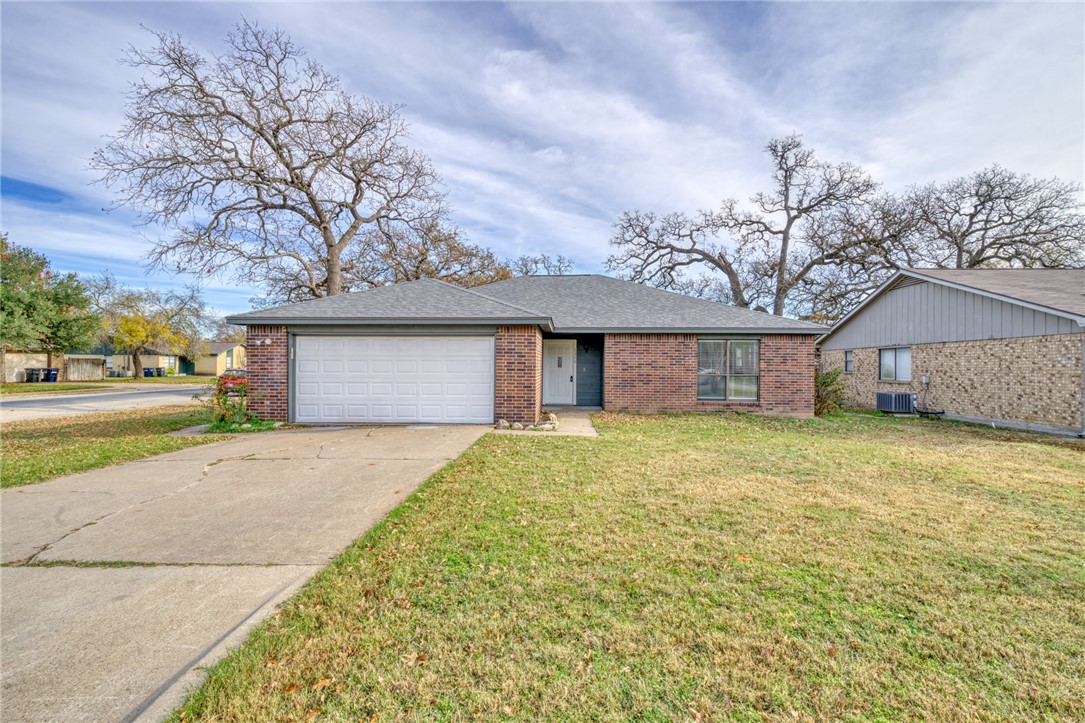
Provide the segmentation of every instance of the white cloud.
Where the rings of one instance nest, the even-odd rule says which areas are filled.
[[[997,161],[1015,170],[1081,182],[1084,174],[1085,9],[1079,4],[566,4],[372,4],[270,3],[245,5],[128,3],[112,4],[7,3],[3,23],[4,174],[62,190],[80,202],[53,220],[4,200],[4,228],[78,264],[104,258],[136,277],[144,247],[131,233],[131,215],[86,213],[109,198],[83,166],[92,149],[121,122],[123,93],[132,73],[115,62],[126,44],[148,45],[150,38],[138,25],[175,31],[203,50],[214,50],[239,14],[283,27],[355,92],[403,105],[417,146],[429,153],[446,179],[456,218],[473,240],[508,256],[544,251],[572,256],[584,272],[601,268],[613,219],[625,208],[694,210],[729,196],[744,198],[765,187],[769,175],[762,149],[770,137],[798,130],[825,159],[857,161],[895,190],[910,183],[959,176]],[[251,293],[245,289],[227,296],[239,311]],[[96,243],[109,249],[87,252]]]

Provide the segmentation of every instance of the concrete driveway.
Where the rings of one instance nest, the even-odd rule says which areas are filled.
[[[0,717],[5,721],[158,720],[181,702],[187,688],[202,681],[201,669],[213,663],[348,544],[384,516],[423,481],[489,430],[478,426],[416,426],[284,431],[251,435],[136,462],[0,492],[0,554],[4,563],[29,564],[0,568]]]
[[[151,407],[178,404],[191,404],[193,395],[207,389],[205,385],[141,385],[137,387],[129,383],[128,389],[111,388],[107,391],[97,392],[47,394],[17,398],[6,395],[0,401],[0,421],[13,422],[42,418],[68,416],[145,407]]]

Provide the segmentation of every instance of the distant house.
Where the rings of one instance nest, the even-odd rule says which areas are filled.
[[[822,369],[841,368],[850,402],[874,408],[877,392],[914,392],[920,405],[945,412],[948,418],[1059,433],[1085,434],[1085,269],[981,269],[969,270],[907,269],[899,271],[819,340]]]
[[[145,368],[161,368],[165,370],[170,370],[174,373],[180,373],[180,357],[176,355],[163,353],[149,348],[139,355],[140,367]],[[112,371],[114,376],[134,376],[133,357],[129,354],[115,354],[107,358],[107,368]]]
[[[194,373],[200,375],[209,375],[218,376],[224,373],[227,369],[244,368],[246,363],[245,346],[239,342],[210,342],[208,355],[202,357],[195,361]]]

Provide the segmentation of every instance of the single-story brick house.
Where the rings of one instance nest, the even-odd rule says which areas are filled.
[[[921,406],[946,413],[948,418],[1057,433],[1085,434],[1085,269],[901,269],[841,320],[818,341],[822,369],[842,368],[849,402],[873,408],[878,392],[914,392]]]
[[[814,340],[826,330],[817,325],[716,303],[598,275],[520,277],[466,290],[431,278],[231,316],[228,322],[246,326],[250,409],[264,419],[314,423],[492,423],[498,420],[534,424],[544,405],[596,407],[618,411],[743,411],[809,417],[813,411]]]

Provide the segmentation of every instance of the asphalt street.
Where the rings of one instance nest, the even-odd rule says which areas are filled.
[[[191,403],[193,395],[207,388],[200,385],[172,385],[168,388],[163,386],[150,389],[137,389],[130,391],[111,391],[100,393],[48,395],[12,399],[0,398],[0,421],[12,422],[43,418],[78,415],[136,408]]]

